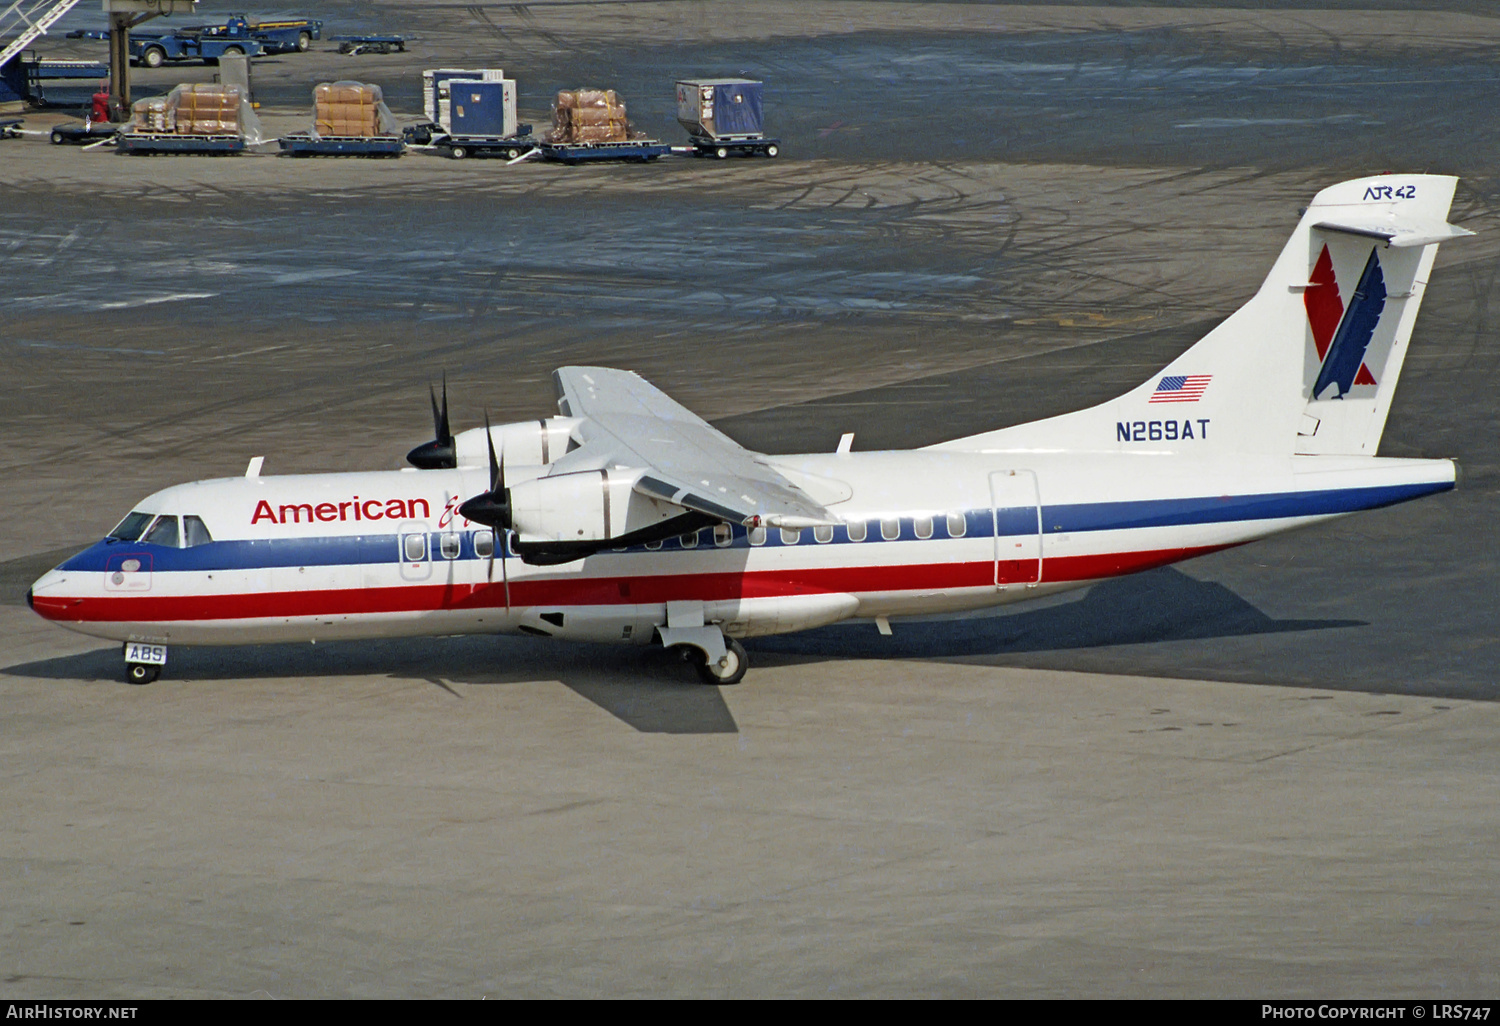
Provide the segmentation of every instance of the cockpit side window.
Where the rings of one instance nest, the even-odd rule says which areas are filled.
[[[155,514],[137,511],[129,513],[106,537],[117,540],[130,541],[137,541],[145,528],[155,518]]]
[[[178,547],[179,539],[179,531],[178,518],[174,515],[163,515],[158,518],[141,539],[143,543],[172,547]]]
[[[190,547],[210,543],[213,539],[208,529],[200,517],[189,515],[183,517],[183,526],[185,546]]]

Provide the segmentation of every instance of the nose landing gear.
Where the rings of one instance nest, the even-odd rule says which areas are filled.
[[[165,664],[167,656],[167,646],[133,642],[128,642],[123,647],[127,682],[133,685],[142,685],[150,683],[158,679]]]

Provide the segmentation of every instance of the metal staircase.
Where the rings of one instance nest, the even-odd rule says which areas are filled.
[[[0,51],[0,67],[26,48],[73,8],[80,0],[17,0],[0,13],[0,40],[19,30],[19,35]]]

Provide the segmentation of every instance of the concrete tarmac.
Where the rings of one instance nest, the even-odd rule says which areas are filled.
[[[1497,20],[1485,3],[1286,4],[1282,11],[1134,3],[1021,6],[750,2],[729,26],[698,4],[420,5],[422,36],[407,55],[346,59],[324,48],[256,66],[269,127],[300,128],[311,83],[336,76],[383,82],[399,115],[412,116],[420,67],[499,63],[520,79],[523,109],[539,120],[551,90],[588,83],[620,87],[637,119],[666,136],[674,76],[745,72],[766,77],[782,159],[575,169],[406,157],[394,162],[114,157],[26,140],[0,142],[0,439],[0,755],[0,997],[804,996],[1489,997],[1500,988],[1491,950],[1500,920],[1496,580],[1500,458],[1492,395],[1500,354],[1488,315],[1500,269],[1500,218],[1492,181]],[[145,689],[123,685],[118,648],[57,630],[21,604],[33,577],[102,533],[140,496],[177,481],[239,473],[254,454],[274,473],[392,466],[429,432],[425,385],[447,371],[457,424],[527,419],[552,409],[551,368],[590,361],[635,368],[744,443],[768,451],[915,445],[1081,407],[1141,382],[1253,292],[1313,192],[1332,181],[1391,167],[1460,174],[1453,220],[1482,234],[1441,251],[1381,452],[1458,458],[1465,473],[1457,492],[1308,530],[982,620],[844,626],[756,642],[744,685],[707,689],[659,652],[485,638],[173,651],[167,677]],[[405,30],[416,4],[326,4],[332,32]],[[143,73],[145,82],[206,79],[212,68]]]

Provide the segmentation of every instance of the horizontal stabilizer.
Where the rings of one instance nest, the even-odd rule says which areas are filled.
[[[1445,222],[1422,223],[1412,221],[1374,222],[1345,222],[1321,221],[1312,225],[1314,229],[1381,240],[1393,247],[1415,247],[1438,243],[1475,234],[1470,231]]]

